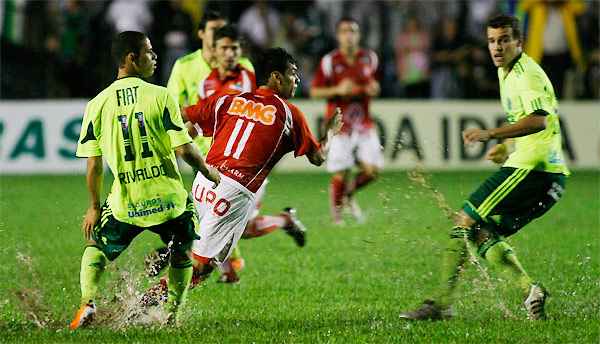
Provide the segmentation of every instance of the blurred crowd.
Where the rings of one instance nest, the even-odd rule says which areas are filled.
[[[208,9],[220,11],[237,24],[244,35],[246,55],[268,47],[283,46],[298,59],[302,73],[301,96],[306,96],[317,63],[324,54],[335,48],[335,24],[342,16],[350,16],[360,23],[363,46],[376,50],[380,60],[379,76],[382,87],[382,97],[451,99],[458,98],[498,98],[498,80],[486,47],[485,24],[488,17],[499,12],[515,14],[522,18],[526,38],[524,43],[525,51],[540,62],[551,79],[560,98],[575,99],[600,99],[599,1],[563,0],[503,0],[427,1],[410,0],[356,1],[317,0],[309,1],[221,1],[189,0],[152,1],[144,0],[81,1],[75,0],[4,0],[0,2],[1,54],[1,72],[0,98],[90,98],[115,78],[115,69],[110,60],[110,42],[115,33],[126,30],[137,30],[148,34],[159,57],[159,68],[152,82],[165,85],[175,59],[201,47],[196,32],[202,13]]]

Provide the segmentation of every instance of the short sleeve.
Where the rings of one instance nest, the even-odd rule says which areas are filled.
[[[542,110],[550,114],[554,112],[552,101],[552,97],[542,77],[534,74],[535,75],[527,76],[527,80],[525,80],[525,88],[521,91],[519,96],[522,103],[524,112],[529,115],[538,110]]]
[[[173,98],[170,94],[167,94],[162,120],[164,128],[170,139],[172,149],[191,142],[193,142],[187,131],[185,126],[178,106]]]
[[[76,152],[76,156],[85,158],[86,157],[101,156],[102,153],[98,139],[100,135],[100,129],[101,122],[99,119],[99,114],[95,111],[93,106],[88,103],[86,107],[82,123],[81,130]]]
[[[290,104],[290,108],[292,113],[293,122],[292,135],[292,139],[294,147],[294,156],[297,157],[302,156],[310,152],[316,151],[321,147],[313,135],[309,127],[305,117],[303,113],[296,107]]]
[[[183,80],[181,76],[181,65],[179,61],[176,61],[173,68],[166,87],[168,91],[171,95],[176,101],[178,105],[186,105],[186,95],[185,86]]]
[[[197,104],[184,108],[185,113],[189,121],[199,126],[202,131],[202,135],[208,137],[213,136],[216,115],[216,113],[227,97],[227,95],[219,94],[215,94],[205,99],[199,100]]]
[[[324,64],[327,64],[327,60],[325,59],[329,56],[327,54],[320,62],[316,69],[316,71],[313,79],[311,83],[312,87],[324,87],[328,86],[328,79],[326,75],[325,74],[324,68]]]

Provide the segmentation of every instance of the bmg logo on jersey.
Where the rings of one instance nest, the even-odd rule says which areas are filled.
[[[267,105],[260,103],[255,102],[241,97],[235,97],[231,103],[229,108],[227,111],[228,114],[244,117],[249,119],[254,120],[266,125],[271,125],[274,123],[276,110],[275,106],[271,105]]]

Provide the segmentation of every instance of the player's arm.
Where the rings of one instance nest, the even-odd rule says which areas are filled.
[[[100,217],[101,209],[100,195],[102,191],[103,173],[103,167],[102,156],[93,156],[87,158],[87,166],[86,181],[89,199],[89,205],[82,224],[82,228],[86,240],[91,240],[91,235],[94,227]]]
[[[485,142],[492,139],[505,139],[525,136],[536,133],[545,129],[546,127],[546,116],[549,114],[543,110],[536,110],[536,111],[512,124],[505,126],[486,130],[475,128],[469,128],[462,132],[464,142],[467,144],[477,142]]]
[[[199,152],[196,148],[192,143],[187,143],[182,145],[175,148],[175,152],[177,156],[181,158],[189,165],[195,170],[196,170],[203,174],[206,178],[215,183],[214,188],[220,183],[220,176],[217,169],[213,167],[206,164],[203,158]]]
[[[340,132],[343,125],[342,117],[342,113],[340,108],[336,108],[334,115],[330,121],[328,121],[325,132],[325,134],[319,141],[319,147],[308,152],[307,153],[307,157],[310,163],[317,166],[321,166],[326,159],[327,153],[329,149],[329,143],[332,137]]]
[[[337,96],[349,96],[355,93],[357,86],[351,79],[347,78],[340,81],[336,86],[312,86],[310,90],[310,97],[313,98],[327,98],[325,99],[333,98]]]

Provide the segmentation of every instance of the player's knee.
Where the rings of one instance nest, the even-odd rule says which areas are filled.
[[[477,246],[477,251],[479,255],[483,258],[485,258],[486,254],[490,247],[501,241],[501,237],[493,227],[489,225],[485,224],[484,225],[480,225],[474,228],[473,235],[473,241]]]
[[[472,228],[476,223],[476,221],[472,218],[467,213],[462,210],[461,210],[455,215],[454,220],[454,225],[459,227],[466,228]]]
[[[172,250],[170,257],[170,265],[173,267],[184,267],[191,266],[192,262],[190,256],[187,252],[183,252],[179,250]]]

